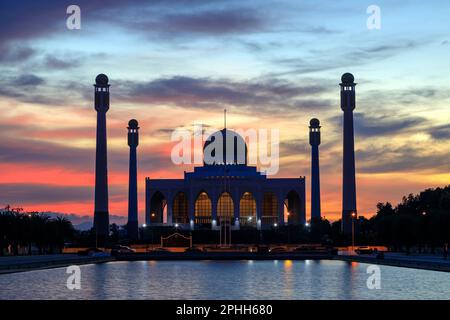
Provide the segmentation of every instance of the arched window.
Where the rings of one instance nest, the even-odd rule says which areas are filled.
[[[233,217],[234,213],[234,206],[232,198],[230,194],[226,192],[223,192],[218,201],[217,208],[217,216],[221,218],[225,217],[229,218]]]
[[[189,223],[188,208],[188,201],[186,196],[184,192],[179,192],[176,196],[173,203],[173,223]]]
[[[157,191],[156,191],[151,198],[150,203],[150,221],[153,223],[163,223],[164,221],[164,216],[167,216],[167,205],[166,207],[167,202],[164,196],[161,192]]]
[[[278,222],[278,202],[276,197],[274,193],[270,192],[266,192],[263,197],[262,212],[262,224],[273,224]]]
[[[245,225],[253,226],[255,225],[257,221],[256,214],[256,202],[253,196],[250,192],[245,192],[240,200],[240,225],[246,226]]]
[[[211,201],[207,193],[205,192],[201,192],[197,198],[197,199],[195,203],[195,223],[198,224],[204,224],[211,223],[212,211],[212,206]]]
[[[287,195],[284,201],[285,207],[285,212],[284,217],[285,215],[285,221],[289,224],[298,224],[302,222],[301,211],[301,202],[298,193],[293,190],[287,194]]]

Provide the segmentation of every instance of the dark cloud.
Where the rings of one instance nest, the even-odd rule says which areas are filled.
[[[355,133],[357,136],[368,137],[373,137],[390,135],[409,130],[417,127],[428,122],[425,118],[410,116],[406,117],[391,115],[387,115],[373,116],[360,113],[354,113],[354,123]],[[337,126],[342,127],[342,123],[343,119],[341,115],[328,119]]]
[[[396,55],[402,52],[409,51],[426,44],[425,42],[399,41],[364,48],[342,47],[336,50],[336,55],[330,56],[328,52],[315,52],[314,56],[302,57],[290,57],[272,60],[278,66],[288,70],[276,73],[273,75],[279,75],[302,74],[324,71],[329,71],[334,69],[351,67],[353,69],[358,66],[372,62],[376,62]]]
[[[6,75],[0,79],[0,96],[16,99],[16,100],[28,103],[50,105],[67,105],[68,101],[76,101],[79,105],[92,100],[92,88],[90,84],[85,82],[81,83],[70,80],[69,81],[63,80],[55,83],[47,81],[38,75],[34,74],[23,74],[18,76],[12,76]],[[24,90],[23,86],[26,86],[26,90]]]
[[[227,10],[211,10],[193,13],[172,14],[161,17],[157,24],[159,31],[164,33],[169,32],[176,34],[185,33],[192,33],[211,34],[216,35],[259,30],[266,24],[268,18],[265,18],[255,10],[239,9],[231,9]]]
[[[40,77],[33,74],[23,74],[25,75],[20,75],[20,76],[14,79],[13,84],[15,86],[37,86],[42,84],[46,81],[44,79]]]
[[[52,55],[47,55],[44,60],[44,68],[47,69],[58,69],[56,70],[67,69],[77,67],[79,66],[81,62],[81,58],[69,58],[65,57],[63,58]]]
[[[26,128],[21,128],[14,129],[13,136],[0,140],[0,163],[7,164],[28,164],[47,167],[63,167],[69,170],[74,170],[84,172],[93,172],[95,164],[95,148],[79,148],[33,139],[19,139],[14,137],[20,136],[21,131],[28,130],[27,134],[34,134]],[[168,168],[174,164],[171,161],[170,155],[163,154],[154,152],[154,150],[148,150],[144,147],[139,147],[138,157],[140,166],[153,170]],[[126,134],[124,131],[124,142],[123,149],[119,150],[108,150],[108,165],[111,170],[120,172],[127,171],[129,163],[128,147],[125,140]],[[92,135],[92,140],[95,140],[95,128],[91,128]],[[4,132],[9,130],[0,128],[0,133],[5,137]],[[87,130],[83,128],[83,133]],[[91,183],[91,181],[86,181],[86,183]]]
[[[0,10],[0,21],[2,21],[2,26],[0,29],[0,42],[10,42],[27,40],[66,30],[66,20],[68,16],[65,11],[69,5],[74,4],[73,1],[65,0],[18,1],[12,0],[2,0],[2,10]],[[121,1],[113,0],[108,2],[108,6],[101,2],[95,1],[80,0],[75,3],[82,8],[82,14],[90,14],[98,10],[106,9],[118,4],[123,4],[127,1]]]
[[[376,146],[371,145],[365,149],[357,149],[356,154],[358,171],[364,173],[377,173],[400,172],[411,172],[415,171],[428,172],[448,172],[450,169],[450,164],[448,160],[450,158],[450,154],[444,152],[438,153],[438,152],[430,154],[430,150],[422,146],[411,146],[407,145],[397,146],[390,145]]]
[[[25,202],[41,204],[50,202],[81,201],[92,199],[92,187],[76,186],[61,186],[41,184],[20,184],[17,183],[13,184],[0,184],[1,203],[15,203],[19,204]]]
[[[280,157],[302,154],[304,154],[309,151],[308,150],[309,144],[306,138],[302,138],[304,139],[293,139],[280,141],[279,146]]]
[[[0,154],[0,163],[8,163],[15,164],[24,163],[40,165],[45,165],[66,166],[67,168],[78,169],[85,171],[89,171],[89,167],[93,170],[94,157],[95,159],[94,151],[90,149],[86,149],[72,148],[55,143],[51,143],[43,141],[29,140],[22,140],[10,138],[6,142],[4,138],[0,142],[0,148],[2,151]],[[94,130],[92,134],[96,134]]]
[[[329,102],[316,100],[310,97],[329,91],[329,87],[314,83],[298,85],[287,81],[275,79],[267,80],[255,80],[244,82],[238,82],[230,80],[177,76],[170,78],[161,78],[146,82],[118,82],[115,95],[119,99],[138,102],[144,102],[150,104],[168,103],[173,105],[196,108],[221,108],[225,106],[238,106],[240,111],[253,111],[257,109],[258,113],[271,112],[279,112],[279,116],[283,116],[283,112],[296,111],[301,108],[312,109],[329,106]]]
[[[144,4],[138,0],[109,0],[106,6],[102,1],[79,0],[75,3],[68,0],[50,0],[30,1],[3,0],[0,12],[0,20],[2,24],[0,31],[0,43],[29,40],[37,37],[41,37],[66,30],[66,20],[68,16],[65,11],[69,5],[76,4],[81,8],[82,26],[91,26],[97,23],[101,23],[106,17],[110,24],[121,25],[126,28],[140,29],[148,34],[153,32],[162,33],[173,32],[174,37],[182,32],[203,33],[229,33],[241,30],[251,30],[261,25],[265,19],[253,10],[238,9],[232,10],[225,9],[207,10],[212,4],[202,0],[174,0],[169,2],[162,0],[153,0]]]
[[[431,136],[436,140],[446,140],[450,139],[450,125],[448,124],[449,125],[445,125],[433,127],[428,131]]]
[[[93,198],[93,193],[94,191],[92,186],[67,186],[43,184],[26,184],[14,183],[12,184],[0,184],[1,203],[15,203],[19,205],[22,203],[45,204],[51,202],[78,202],[91,201]],[[109,185],[109,194],[115,198],[120,197],[124,200],[126,200],[127,194],[127,189],[125,186],[113,185]]]
[[[21,62],[25,61],[30,58],[34,53],[35,55],[36,50],[30,47],[18,45],[19,46],[11,46],[11,47],[4,44],[5,45],[0,45],[0,50],[2,53],[0,56],[0,62],[5,65],[6,64]]]
[[[432,87],[426,86],[424,87],[413,87],[405,89],[391,89],[387,88],[382,90],[372,90],[368,91],[363,95],[358,95],[358,105],[364,106],[364,113],[389,115],[393,118],[397,118],[399,117],[395,114],[396,110],[416,110],[417,106],[425,107],[429,108],[429,112],[433,112],[435,101],[450,101],[449,87],[441,86]]]

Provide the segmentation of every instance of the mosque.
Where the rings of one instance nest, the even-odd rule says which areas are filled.
[[[306,223],[305,204],[305,178],[269,178],[247,163],[247,146],[244,140],[240,135],[229,129],[224,129],[209,136],[204,145],[203,150],[218,136],[222,136],[223,146],[222,159],[209,162],[204,160],[204,165],[200,167],[195,167],[193,172],[184,172],[184,179],[154,179],[146,178],[146,226],[163,225],[171,225],[184,229],[218,229],[224,224],[229,225],[233,231],[242,228],[255,228],[260,229],[276,227],[285,224],[302,224]],[[227,157],[227,150],[231,150],[233,155]]]
[[[226,127],[211,135],[206,141],[203,147],[203,166],[194,168],[193,172],[185,172],[183,179],[151,179],[147,177],[145,183],[145,225],[149,227],[154,226],[172,226],[176,228],[192,230],[198,229],[227,230],[237,230],[244,228],[268,229],[287,224],[302,225],[306,224],[305,202],[305,177],[291,178],[269,178],[247,163],[247,146],[243,137]],[[107,155],[106,114],[109,109],[109,100],[110,86],[108,76],[99,74],[94,85],[95,98],[94,104],[97,115],[94,228],[99,242],[107,239],[109,232],[109,213]],[[352,233],[352,226],[357,216],[353,115],[355,107],[355,84],[353,74],[346,73],[341,76],[340,88],[341,108],[344,114],[343,129],[342,232],[347,235]],[[137,164],[136,150],[139,142],[139,128],[137,120],[133,119],[128,122],[128,144],[130,148],[128,228],[128,234],[131,239],[138,239]],[[309,133],[311,151],[311,220],[321,219],[319,165],[320,121],[314,118],[310,120]],[[223,141],[221,153],[211,161],[205,157],[205,149],[219,137]]]

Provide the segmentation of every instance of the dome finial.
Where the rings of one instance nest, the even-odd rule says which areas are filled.
[[[346,85],[353,84],[354,84],[354,76],[350,73],[344,73],[341,78],[342,85],[343,84],[348,84]]]
[[[319,128],[320,126],[320,121],[316,118],[312,118],[310,121],[310,127],[315,128]]]
[[[107,86],[109,81],[108,77],[105,74],[101,73],[102,74],[98,74],[95,80],[97,86]]]
[[[130,121],[129,119],[128,126],[131,129],[137,129],[138,127],[138,121],[135,119],[131,119]]]

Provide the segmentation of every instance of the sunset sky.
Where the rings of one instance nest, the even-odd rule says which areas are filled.
[[[107,116],[110,214],[127,215],[128,153],[126,127],[129,119],[136,118],[141,126],[138,153],[139,210],[141,223],[144,216],[144,178],[183,178],[183,170],[191,170],[192,166],[176,166],[171,161],[171,132],[178,127],[191,128],[195,121],[218,128],[222,126],[224,107],[228,110],[228,128],[280,129],[280,170],[276,177],[307,176],[307,216],[309,220],[310,147],[308,141],[308,122],[313,117],[319,118],[322,126],[321,167],[322,215],[331,220],[338,219],[341,211],[342,135],[339,83],[342,73],[350,72],[355,75],[357,98],[355,125],[358,212],[366,217],[374,214],[376,202],[399,202],[403,195],[450,184],[450,35],[450,2],[446,1],[279,1],[203,1],[197,0],[145,1],[17,1],[3,0],[0,8],[0,206],[10,205],[32,210],[93,215],[96,113],[93,106],[93,83],[97,73],[106,73],[110,78],[111,106]],[[75,3],[81,7],[81,30],[66,29],[66,7]],[[368,30],[366,8],[374,3],[381,8],[381,30]]]

